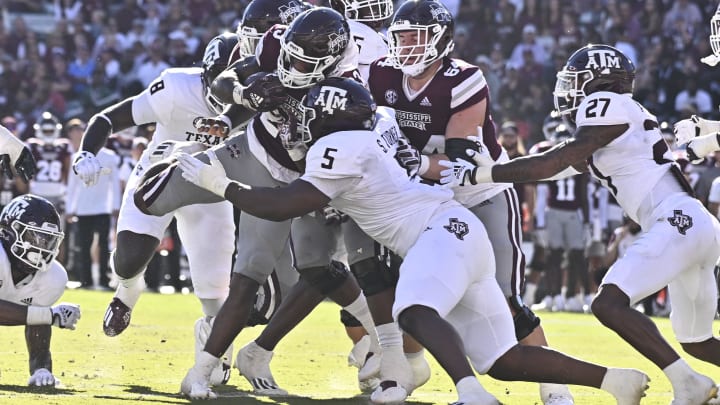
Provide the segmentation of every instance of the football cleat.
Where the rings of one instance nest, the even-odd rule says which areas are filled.
[[[430,379],[431,375],[431,370],[429,364],[426,359],[424,355],[415,356],[407,357],[409,363],[413,374],[413,390],[425,384]]]
[[[361,369],[364,365],[370,348],[371,340],[369,335],[364,335],[359,341],[355,343],[348,356],[348,365]]]
[[[216,399],[218,395],[210,389],[207,379],[202,374],[195,366],[188,371],[181,384],[181,393],[191,399]]]
[[[540,396],[544,405],[574,405],[574,399],[567,386],[566,385],[549,383],[542,383],[539,385],[540,391]]]
[[[381,354],[377,354],[371,352],[367,354],[366,359],[362,367],[358,371],[358,377],[359,387],[362,392],[370,392],[374,390],[379,386],[380,382],[379,375],[380,377]]]
[[[253,388],[254,393],[261,395],[274,396],[284,396],[289,395],[287,391],[279,387],[272,375],[269,365],[273,355],[273,351],[267,351],[253,341],[248,344],[239,350],[236,359],[235,366],[239,371],[242,376],[246,378]]]
[[[646,395],[645,391],[648,389],[649,377],[644,373],[638,370],[621,368],[608,368],[605,376],[603,380],[603,389],[611,393],[616,399],[618,405],[636,405],[640,403],[641,398]]]
[[[108,307],[103,320],[103,330],[105,334],[110,337],[116,336],[122,333],[129,325],[131,317],[131,309],[118,298],[114,297]]]
[[[682,405],[705,404],[717,397],[718,391],[718,387],[709,377],[696,373],[694,373],[687,378],[680,387],[682,388],[674,390],[674,398],[670,405]]]
[[[408,395],[407,391],[395,381],[383,381],[371,395],[371,402],[374,404],[383,404],[390,405],[403,404]]]
[[[231,376],[231,365],[232,361],[233,345],[231,344],[221,358],[221,362],[213,369],[208,383],[212,386],[226,384]],[[197,320],[194,327],[195,344],[196,362],[198,354],[202,352],[212,329],[212,319],[204,316]]]

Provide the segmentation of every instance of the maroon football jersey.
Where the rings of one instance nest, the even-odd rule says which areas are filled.
[[[279,131],[294,131],[296,126],[303,119],[299,106],[308,89],[287,89],[288,96],[285,102],[276,110],[269,112],[263,113],[252,121],[252,127],[258,141],[273,159],[286,168],[296,171],[300,171],[289,155],[278,136]],[[285,25],[276,24],[265,33],[260,42],[256,51],[257,62],[261,70],[267,72],[275,72],[277,68],[277,62],[280,56],[280,40],[286,29]],[[356,68],[350,71],[340,73],[341,77],[360,78],[359,73]]]
[[[68,139],[61,138],[48,142],[35,138],[31,138],[26,142],[36,161],[38,170],[31,186],[31,192],[44,196],[54,196],[62,194],[65,185],[67,181],[66,177],[69,169],[70,162],[70,158],[73,153],[73,148]]]
[[[583,173],[562,179],[540,182],[548,185],[549,189],[549,199],[547,203],[547,207],[565,210],[574,210],[583,209],[585,205],[588,179],[587,174]],[[536,154],[545,152],[555,145],[548,141],[542,141],[533,146],[530,150],[529,154]]]
[[[370,66],[369,88],[378,105],[387,106],[396,109],[396,118],[400,127],[413,145],[426,154],[439,153],[444,152],[446,127],[452,115],[486,99],[487,106],[483,128],[483,140],[493,159],[498,159],[502,150],[496,138],[495,128],[490,112],[489,90],[480,69],[461,60],[444,57],[442,61],[442,65],[430,82],[420,91],[411,94],[402,70],[393,68],[387,58],[378,59]]]

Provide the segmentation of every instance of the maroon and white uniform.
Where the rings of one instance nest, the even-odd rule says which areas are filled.
[[[510,159],[497,140],[493,121],[491,115],[490,90],[480,69],[461,60],[444,57],[434,77],[419,91],[410,90],[407,78],[401,70],[393,68],[387,57],[377,60],[370,66],[369,88],[378,105],[388,106],[396,109],[396,118],[401,129],[413,145],[424,154],[444,153],[446,128],[452,115],[487,99],[487,106],[483,127],[478,130],[484,144],[493,160],[500,163]],[[524,267],[524,255],[520,249],[521,237],[521,219],[519,201],[511,183],[495,183],[455,188],[455,199],[473,211],[481,220],[488,230],[497,262],[497,279],[506,296],[519,295],[522,287]]]
[[[61,206],[60,202],[63,201],[65,194],[69,169],[71,162],[70,158],[75,151],[68,139],[60,138],[49,142],[36,138],[29,138],[27,143],[37,163],[38,170],[34,179],[30,181],[29,189],[30,193],[38,195],[48,199],[61,211]]]

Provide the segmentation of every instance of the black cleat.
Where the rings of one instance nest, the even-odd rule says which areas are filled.
[[[106,335],[110,337],[116,336],[120,334],[129,326],[132,310],[118,298],[114,296],[106,311],[103,322],[103,330]]]

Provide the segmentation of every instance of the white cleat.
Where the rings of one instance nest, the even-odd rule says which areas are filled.
[[[365,335],[354,345],[351,351],[348,356],[348,365],[361,369],[364,365],[366,363],[366,359],[370,349],[370,340],[371,340],[369,335]]]
[[[231,370],[233,347],[232,342],[221,358],[221,362],[213,369],[209,379],[209,384],[212,386],[226,384],[231,376]],[[212,320],[215,318],[209,318],[204,316],[197,320],[194,326],[195,347],[196,361],[199,353],[203,351],[208,338],[212,329]]]
[[[273,351],[267,351],[253,341],[248,344],[239,350],[236,359],[235,366],[239,371],[242,376],[246,378],[253,388],[255,394],[271,396],[287,396],[289,392],[280,388],[273,378],[269,365],[273,355]]]
[[[404,403],[408,395],[407,391],[401,386],[394,381],[383,381],[371,395],[371,402],[374,404],[399,405]]]
[[[543,298],[540,302],[531,306],[532,311],[537,312],[552,311],[553,303],[553,297],[548,295]]]
[[[539,385],[540,391],[540,395],[544,405],[574,405],[574,399],[567,386],[560,384],[542,383]]]
[[[429,381],[431,374],[431,369],[424,355],[415,356],[407,357],[409,363],[413,374],[413,387],[409,394],[416,389]]]
[[[210,389],[207,378],[195,366],[188,371],[181,384],[181,393],[191,399],[216,399],[218,395]]]
[[[646,396],[645,392],[648,388],[649,378],[646,374],[638,370],[621,368],[609,368],[603,380],[602,388],[611,393],[616,399],[618,405],[638,405],[642,397]]]
[[[716,398],[718,393],[718,386],[708,377],[697,373],[687,377],[681,386],[682,388],[674,391],[674,398],[670,405],[703,405]]]
[[[359,387],[362,392],[371,392],[379,386],[380,382],[380,378],[381,354],[369,353],[363,367],[358,370],[358,377]]]
[[[716,386],[716,396],[708,401],[707,400],[707,405],[720,405],[720,386]]]

